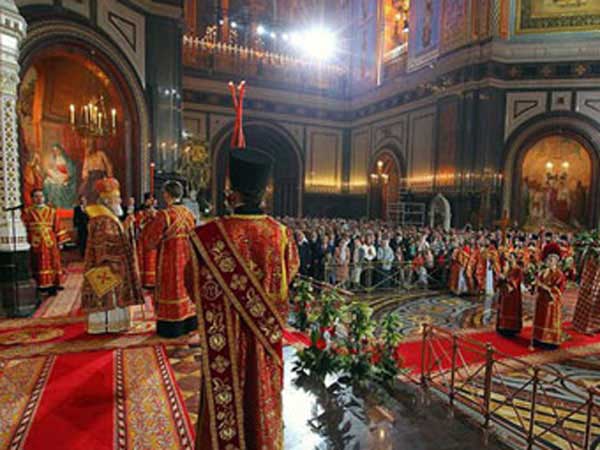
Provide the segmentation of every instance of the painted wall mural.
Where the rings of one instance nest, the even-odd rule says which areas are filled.
[[[443,0],[443,6],[441,30],[441,43],[442,51],[448,51],[464,45],[468,42],[469,38],[468,0]]]
[[[104,135],[83,133],[71,123],[71,114],[83,121],[83,105],[90,103],[108,105],[108,113],[104,112],[103,127],[107,131],[111,126],[111,108],[115,109],[115,117],[122,118],[123,110],[114,86],[106,74],[91,61],[80,59],[76,55],[53,54],[35,60],[27,70],[21,82],[19,108],[21,166],[23,171],[23,200],[26,205],[31,204],[31,191],[35,188],[44,190],[47,202],[58,208],[62,216],[69,216],[80,195],[84,195],[93,202],[96,198],[94,187],[96,180],[108,176],[116,176],[123,185],[126,178],[124,142],[124,130],[115,126],[115,133],[108,131]],[[77,105],[77,110],[70,114],[71,104]]]
[[[596,30],[600,24],[600,0],[516,0],[516,15],[517,19],[516,28],[516,33],[556,32]]]
[[[438,54],[440,27],[441,0],[424,0],[417,2],[413,2],[411,6],[410,17],[409,57],[408,65],[410,69],[414,70],[435,58]]]
[[[563,136],[550,136],[539,141],[528,150],[523,161],[520,185],[522,221],[527,228],[537,230],[542,226],[551,229],[565,230],[583,227],[588,223],[588,195],[592,174],[592,163],[588,151],[576,140]]]

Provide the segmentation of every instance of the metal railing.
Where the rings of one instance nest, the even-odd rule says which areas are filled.
[[[322,277],[322,281],[354,293],[370,294],[376,292],[390,292],[420,288],[424,289],[429,288],[437,289],[445,288],[447,272],[446,268],[437,266],[424,268],[425,272],[414,267],[412,262],[395,262],[391,264],[380,261],[366,261],[361,263],[351,263],[346,266],[327,262],[317,271],[321,274],[315,278],[313,269],[313,279],[317,279]],[[345,275],[342,280],[338,276],[340,269]]]
[[[468,413],[481,425],[486,433],[496,429],[507,434],[526,448],[578,450],[592,450],[596,448],[600,439],[600,390],[586,385],[580,381],[564,375],[550,366],[532,365],[497,350],[489,343],[483,343],[432,325],[424,325],[422,345],[422,365],[419,379],[411,378],[427,390],[433,390],[447,399],[452,410],[456,408]],[[554,394],[556,387],[568,387],[569,401]]]

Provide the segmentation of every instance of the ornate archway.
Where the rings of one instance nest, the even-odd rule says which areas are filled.
[[[451,226],[451,220],[452,216],[450,203],[446,197],[441,194],[437,194],[432,200],[429,206],[429,219],[430,227],[434,228],[435,227],[442,226],[444,230],[448,231]]]
[[[567,229],[595,227],[599,223],[597,201],[600,190],[598,183],[598,177],[600,166],[600,139],[597,128],[585,119],[574,115],[537,119],[517,130],[508,142],[505,163],[505,180],[503,198],[503,213],[513,221],[517,221],[520,225],[536,229],[542,226],[555,229]]]
[[[122,155],[124,165],[114,173],[120,178],[124,195],[140,196],[149,186],[149,147],[149,112],[142,84],[133,67],[129,64],[125,55],[107,38],[88,27],[66,20],[49,20],[38,23],[33,22],[23,43],[20,61],[22,77],[41,59],[54,57],[75,62],[96,75],[114,101],[119,119],[120,137],[117,149],[115,144],[114,154]],[[66,79],[64,85],[73,84],[74,79]],[[59,114],[55,114],[55,122],[60,122]],[[109,145],[105,141],[94,145]],[[64,119],[69,118],[66,110]]]
[[[248,146],[263,152],[274,161],[273,177],[266,195],[267,212],[276,216],[300,216],[302,209],[302,199],[304,172],[304,166],[299,147],[292,137],[284,130],[275,125],[259,121],[247,121],[244,126],[244,132]],[[226,187],[228,172],[227,164],[231,137],[234,125],[230,124],[213,141],[214,154],[213,152],[212,200],[216,207],[219,214],[224,213],[224,191]]]
[[[395,220],[396,207],[400,201],[400,194],[403,177],[403,167],[399,159],[393,149],[385,148],[376,153],[371,160],[369,167],[369,217],[386,220]]]

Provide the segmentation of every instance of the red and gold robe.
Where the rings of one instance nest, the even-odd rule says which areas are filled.
[[[468,288],[469,294],[474,295],[479,294],[479,290],[477,278],[477,268],[478,262],[480,258],[480,251],[478,247],[474,247],[476,248],[471,249],[468,260],[467,265],[465,269],[465,275]]]
[[[544,269],[537,279],[537,294],[533,331],[533,337],[536,341],[547,344],[560,345],[562,341],[562,294],[566,287],[567,280],[563,273],[560,269]]]
[[[156,283],[156,277],[157,257],[158,253],[157,249],[145,249],[143,245],[137,245],[138,256],[138,264],[143,287],[148,288],[154,288]],[[139,210],[135,215],[135,226],[139,237],[146,227],[154,218],[151,212],[147,209]]]
[[[157,310],[157,334],[166,337],[176,337],[187,333],[197,328],[195,307],[186,288],[184,276],[190,253],[189,236],[195,226],[195,218],[192,212],[183,205],[173,205],[164,210],[158,211],[154,219],[148,223],[142,232],[140,239],[145,251],[158,249],[157,276],[154,300]]]
[[[228,218],[218,219],[198,228],[192,236],[193,252],[191,268],[187,278],[197,305],[201,345],[208,350],[203,353],[203,368],[197,448],[216,450],[235,448],[274,450],[283,449],[283,428],[281,392],[283,385],[282,336],[288,314],[288,286],[299,269],[298,251],[290,230],[268,216],[235,215]]]
[[[89,217],[88,230],[89,231],[84,264],[85,275],[82,290],[82,309],[88,314],[87,332],[93,334],[127,331],[131,326],[130,306],[143,305],[144,301],[136,262],[135,243],[132,227],[123,225],[117,216],[107,208],[101,205],[91,205],[86,210]],[[107,269],[120,280],[98,293],[98,287],[106,282],[107,275],[100,276],[93,282],[88,276],[92,270]]]
[[[524,276],[522,271],[518,266],[512,268],[502,277],[497,281],[499,294],[498,301],[498,313],[496,327],[497,331],[505,331],[515,333],[521,332],[522,326],[522,300],[521,285]]]
[[[449,280],[449,288],[453,293],[457,295],[461,294],[459,287],[460,283],[461,269],[463,270],[463,277],[466,277],[466,269],[469,259],[469,255],[465,248],[458,248],[453,251],[452,258],[450,269]]]
[[[60,286],[64,279],[64,274],[62,268],[59,245],[63,244],[69,240],[67,231],[63,229],[55,209],[44,204],[42,207],[32,206],[27,208],[23,211],[22,218],[27,229],[28,239],[31,246],[31,262],[33,275],[37,283],[39,288],[44,289]]]

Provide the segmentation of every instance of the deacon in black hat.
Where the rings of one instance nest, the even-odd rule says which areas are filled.
[[[192,263],[186,277],[188,289],[196,304],[198,317],[201,321],[198,331],[201,343],[209,343],[202,348],[202,383],[196,448],[207,448],[207,442],[213,442],[212,449],[237,448],[283,448],[283,418],[280,398],[283,378],[282,341],[289,310],[289,287],[299,269],[298,249],[291,230],[267,215],[262,214],[261,204],[269,182],[273,164],[271,158],[256,149],[231,149],[229,161],[229,175],[232,194],[227,197],[236,214],[226,217],[219,217],[197,228],[191,235]],[[217,381],[228,389],[228,404],[239,405],[228,415],[223,415],[217,407],[223,396],[212,387]],[[226,436],[212,431],[223,427],[233,431]],[[266,407],[269,412],[269,421],[259,420]],[[275,380],[271,384],[262,380]]]
[[[265,193],[271,177],[273,161],[269,156],[264,153],[254,149],[247,148],[245,149],[233,149],[230,151],[229,168],[230,187],[233,192],[228,201],[233,208],[235,214],[264,214],[261,206]]]

